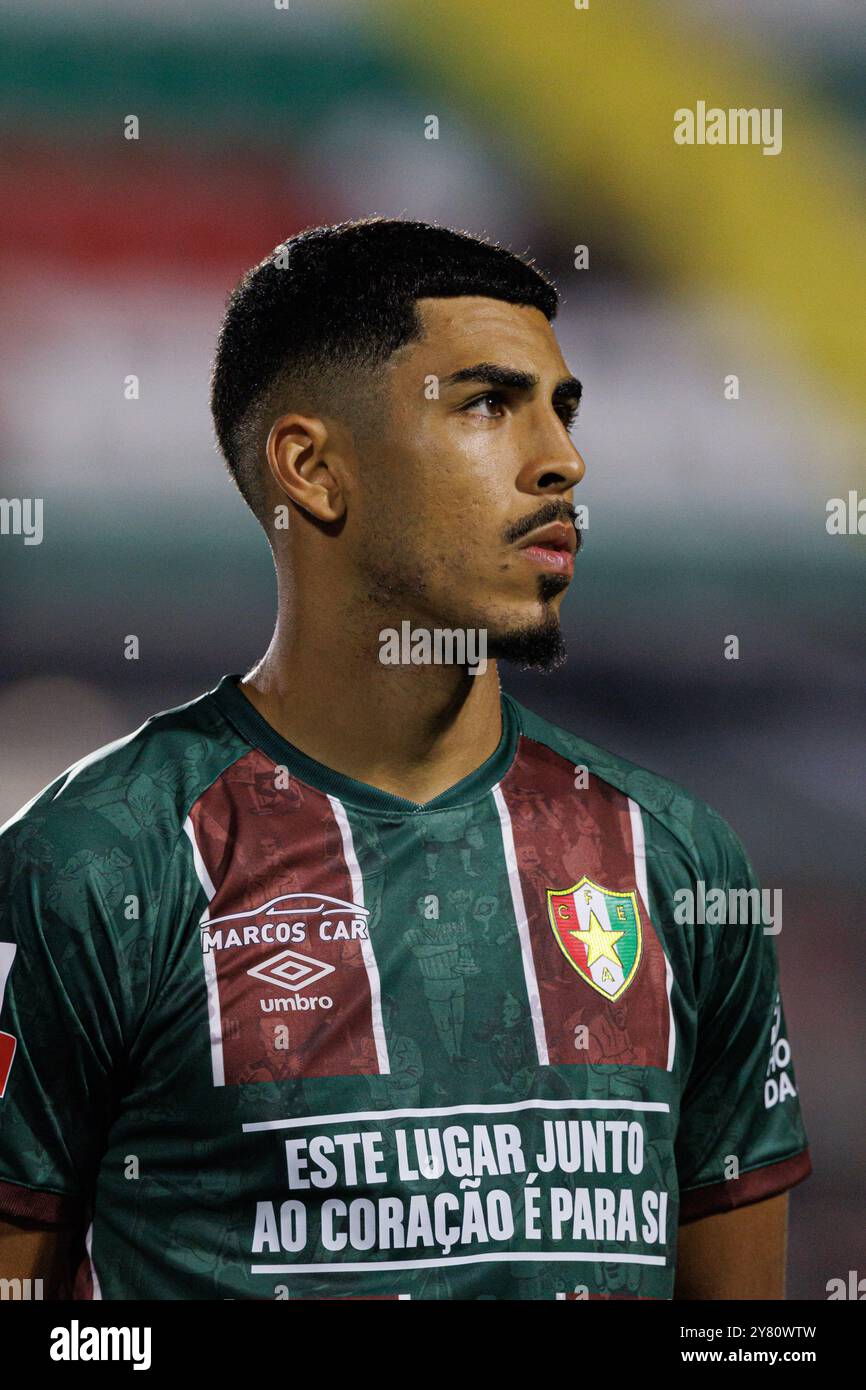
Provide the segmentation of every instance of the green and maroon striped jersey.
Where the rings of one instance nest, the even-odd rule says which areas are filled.
[[[811,1172],[779,990],[774,928],[717,906],[754,903],[758,888],[740,843],[722,819],[678,787],[548,723],[502,693],[502,739],[490,759],[448,791],[421,805],[358,782],[311,759],[276,734],[228,675],[210,692],[77,763],[11,820],[0,837],[3,894],[0,913],[0,1212],[80,1222],[87,1248],[75,1285],[75,1297],[263,1299],[671,1298],[679,1223],[781,1193]]]

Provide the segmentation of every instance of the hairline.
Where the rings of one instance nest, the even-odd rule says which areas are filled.
[[[350,355],[338,365],[330,369],[314,362],[292,382],[292,370],[278,369],[238,424],[237,433],[240,438],[254,436],[237,451],[241,468],[246,462],[244,455],[253,450],[258,457],[257,500],[262,506],[250,506],[256,518],[269,536],[267,494],[268,488],[267,463],[259,457],[275,421],[293,413],[315,413],[320,417],[326,413],[314,399],[331,373],[331,380],[348,382],[366,369],[387,369],[401,352],[428,337],[431,325],[425,321],[422,305],[440,303],[447,300],[472,299],[486,300],[512,308],[536,310],[551,325],[556,316],[558,303],[554,304],[549,315],[536,304],[524,303],[494,294],[461,292],[457,294],[421,294],[409,300],[413,321],[413,332],[384,358],[371,354]],[[276,404],[276,398],[293,390],[304,391],[304,381],[309,394],[306,404]],[[371,388],[369,405],[382,409],[384,381]],[[333,416],[352,429],[353,423],[344,412]]]

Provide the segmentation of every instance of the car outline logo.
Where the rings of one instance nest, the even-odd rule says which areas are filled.
[[[330,895],[304,892],[281,895],[254,909],[209,918],[202,926],[209,927],[222,923],[251,918],[264,914],[268,916],[299,916],[314,915],[335,916],[340,909],[355,916],[366,918],[370,916],[370,910],[362,905]]]

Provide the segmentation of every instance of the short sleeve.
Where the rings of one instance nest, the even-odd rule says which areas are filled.
[[[740,842],[725,823],[713,815],[713,850],[703,886],[705,922],[695,921],[698,1016],[696,1052],[683,1097],[676,1146],[676,1159],[681,1197],[680,1223],[686,1222],[776,1196],[806,1178],[812,1171],[779,983],[774,895],[761,896],[759,884]]]
[[[129,966],[123,955],[129,944],[122,929],[129,859],[120,848],[85,847],[85,837],[69,815],[52,822],[31,813],[4,830],[0,845],[0,1214],[53,1222],[77,1220],[88,1207],[110,1123],[125,1046]]]

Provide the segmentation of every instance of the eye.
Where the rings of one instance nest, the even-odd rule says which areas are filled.
[[[491,391],[468,402],[461,408],[465,412],[478,412],[484,418],[492,419],[499,418],[505,403],[504,393],[500,391]]]
[[[556,411],[564,426],[566,431],[570,432],[575,424],[578,413],[578,406],[572,402],[557,405]]]

